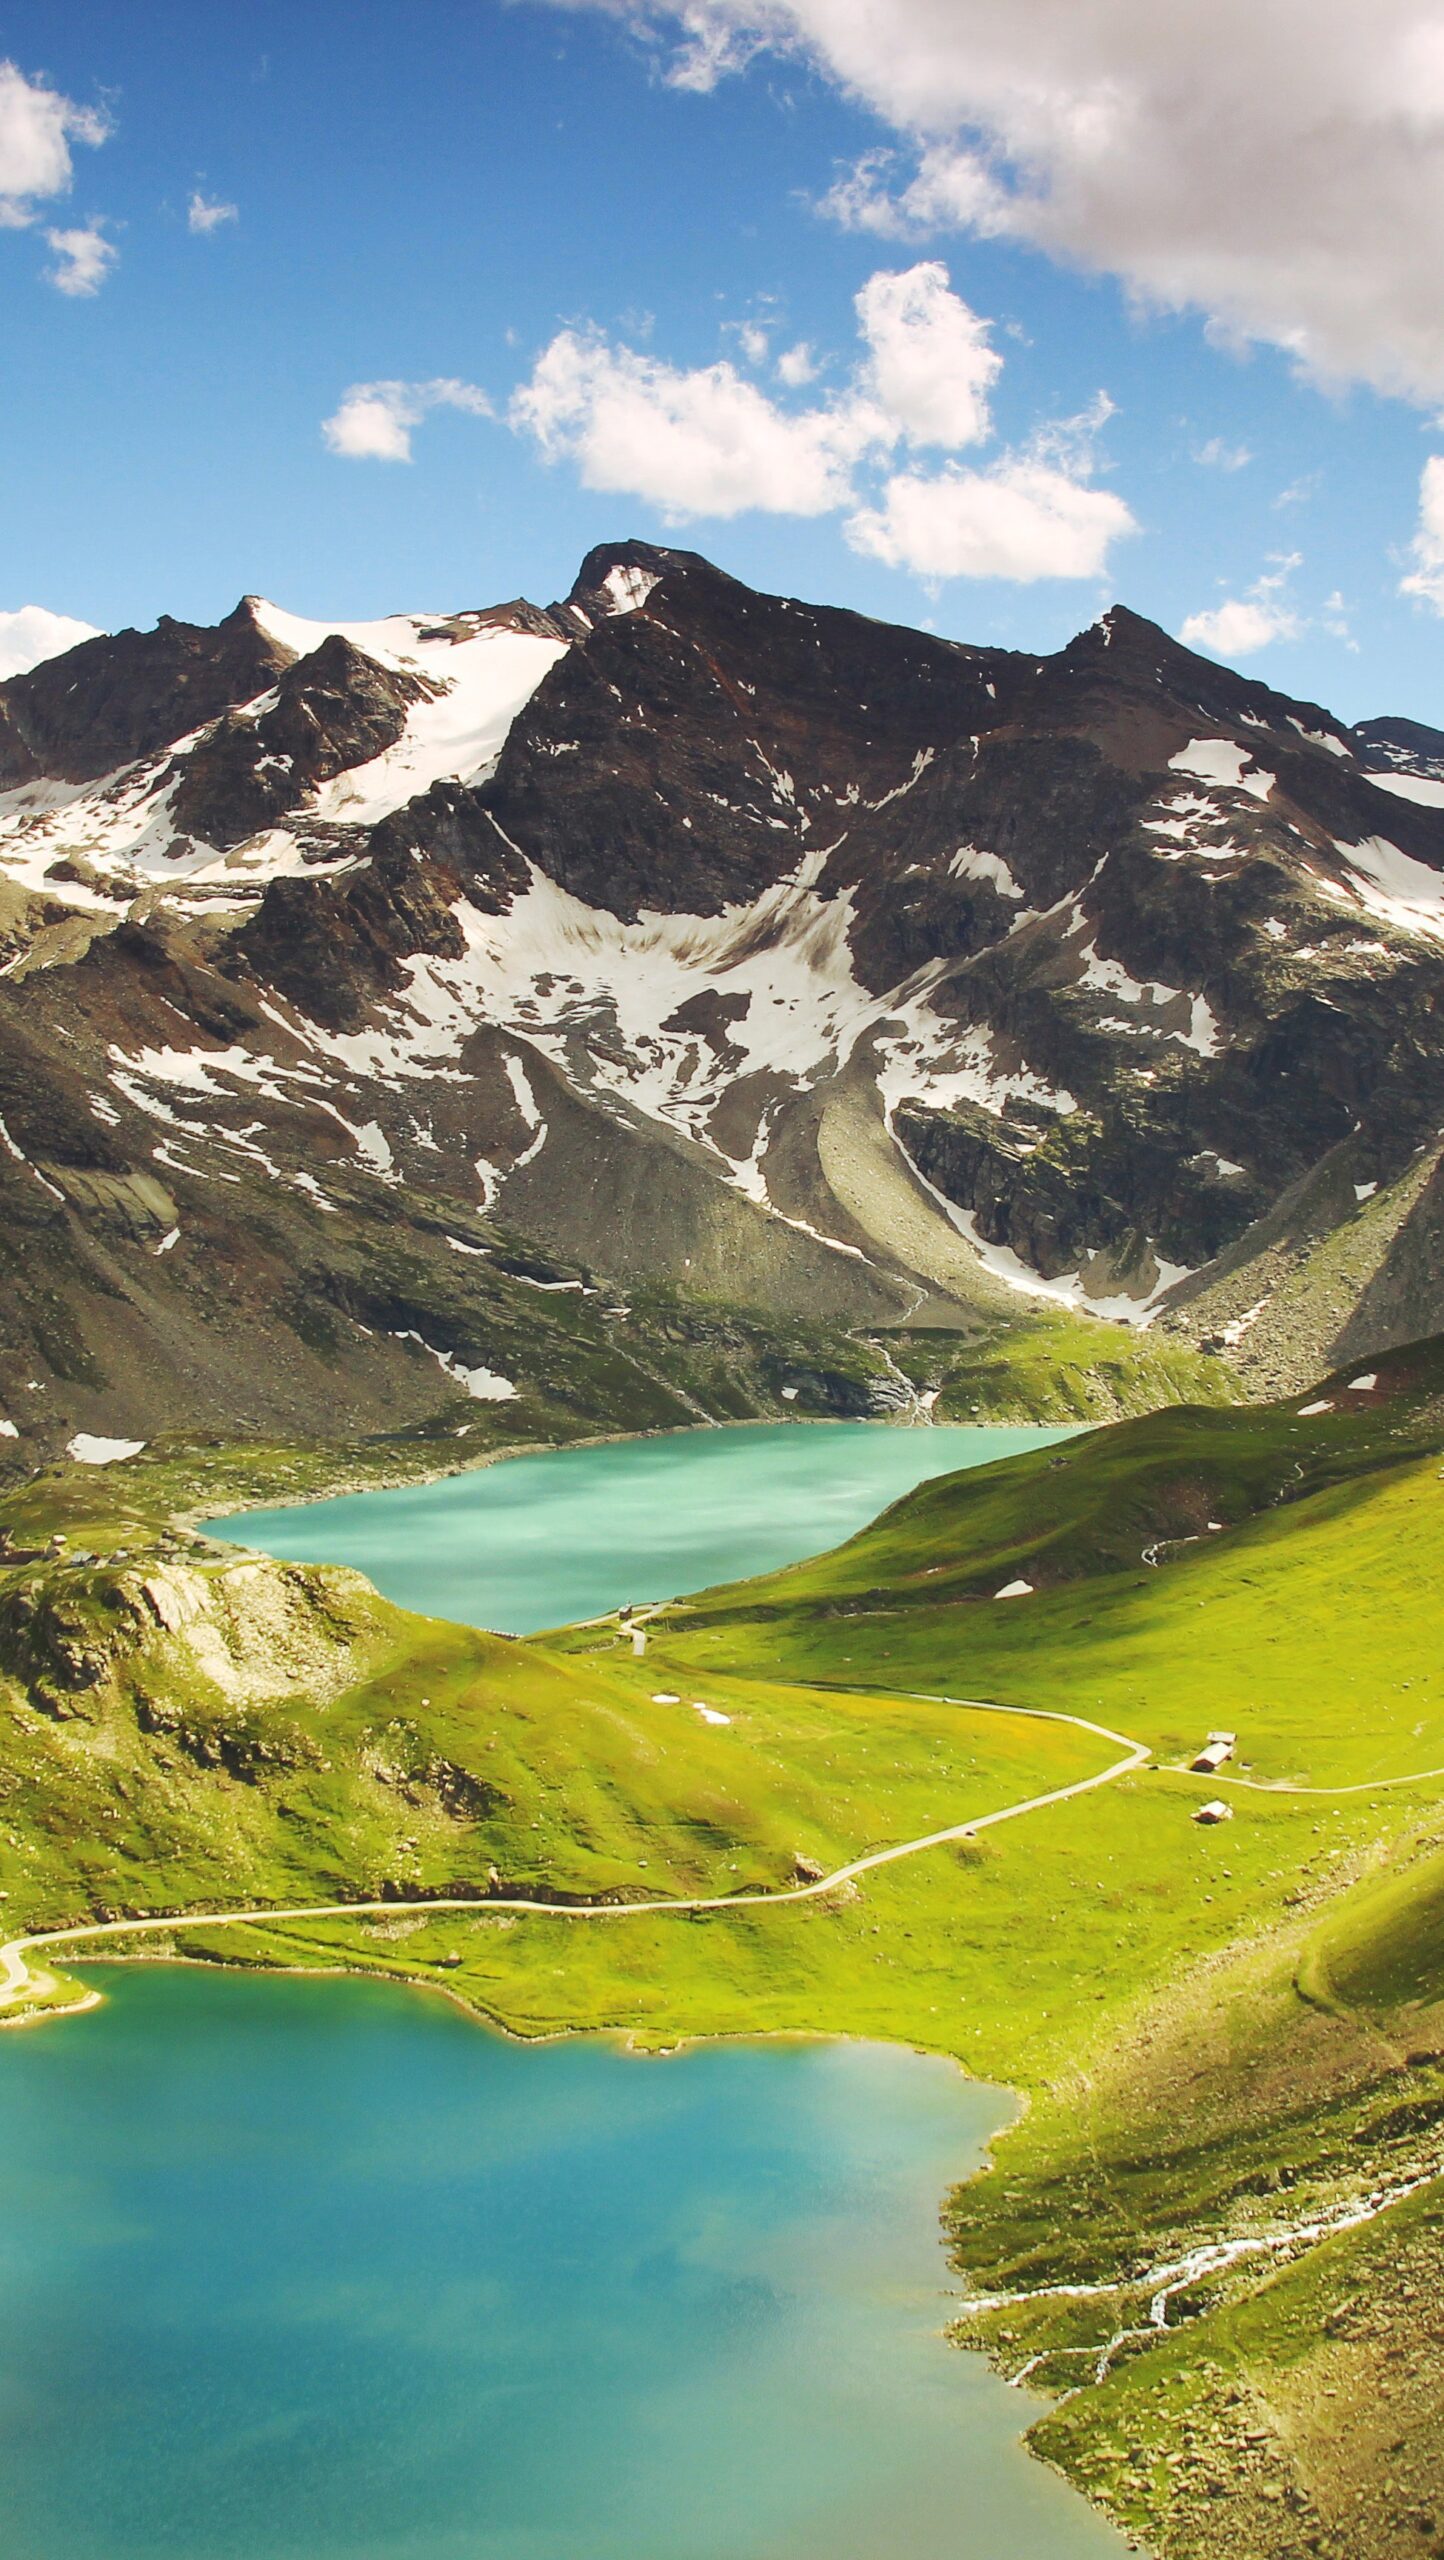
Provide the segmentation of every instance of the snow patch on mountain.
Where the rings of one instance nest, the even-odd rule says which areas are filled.
[[[252,902],[270,880],[328,863],[335,875],[362,857],[361,832],[444,778],[473,784],[492,771],[511,726],[569,644],[474,613],[442,618],[398,616],[367,623],[306,621],[263,601],[252,601],[253,617],[266,635],[303,657],[336,633],[386,668],[421,678],[426,698],[409,706],[403,734],[390,749],[322,784],[302,809],[227,853],[177,831],[172,804],[184,762],[210,734],[209,724],[180,737],[161,752],[84,785],[44,779],[0,794],[0,869],[27,889],[73,907],[114,914],[117,899],[106,890],[162,883],[176,891],[224,890],[239,906]],[[274,686],[236,708],[233,718],[254,723],[276,706]],[[57,862],[102,876],[100,881],[49,877]]]
[[[900,1035],[884,1036],[878,1043],[878,1088],[889,1113],[906,1100],[945,1110],[963,1101],[1000,1115],[1010,1101],[1025,1102],[1066,1118],[1078,1109],[1076,1097],[1064,1087],[1053,1085],[1024,1064],[1007,1064],[998,1035],[987,1025],[950,1031],[921,996],[902,1007],[889,1007],[889,1023],[901,1019],[905,1027]]]
[[[1232,740],[1220,737],[1194,739],[1169,759],[1169,768],[1217,786],[1244,790],[1261,801],[1268,799],[1276,778],[1272,773],[1258,768],[1255,756]]]
[[[99,781],[78,786],[46,779],[0,794],[0,870],[32,892],[71,907],[114,915],[125,891],[136,894],[161,882],[175,894],[220,887],[234,894],[220,903],[248,905],[272,878],[311,869],[317,848],[288,826],[269,829],[228,854],[177,831],[172,805],[179,778],[177,766],[209,732],[202,728],[173,743],[161,755],[117,770]],[[334,870],[352,867],[360,852],[331,847]],[[243,707],[240,717],[260,716],[275,698],[268,694]],[[50,875],[54,864],[77,865],[82,877],[55,878]],[[83,876],[86,871],[115,886],[110,891]]]
[[[1231,1347],[1240,1343],[1270,1304],[1270,1295],[1265,1295],[1252,1304],[1239,1315],[1221,1328],[1221,1339]]]
[[[1444,781],[1406,772],[1371,772],[1367,778],[1375,788],[1426,807],[1444,808]]]
[[[392,1339],[413,1344],[428,1354],[448,1376],[476,1400],[495,1402],[514,1400],[519,1393],[513,1381],[483,1365],[469,1366],[457,1357],[430,1343],[416,1330],[393,1333]]]
[[[959,846],[948,866],[950,876],[981,880],[994,887],[1001,896],[1020,904],[1025,900],[1026,893],[1003,858],[995,853],[969,845]]]
[[[1172,1011],[1174,1020],[1104,1018],[1098,1026],[1132,1035],[1175,1039],[1205,1058],[1219,1054],[1220,1032],[1216,1016],[1204,996],[1158,982],[1138,982],[1118,960],[1101,956],[1093,939],[1081,951],[1083,970],[1079,985],[1091,991],[1113,995],[1155,1017]]]
[[[518,1171],[535,1159],[546,1143],[549,1132],[547,1123],[539,1108],[523,1062],[515,1053],[509,1053],[504,1062],[518,1110],[530,1134],[528,1145],[516,1159],[512,1171]]]
[[[617,564],[607,573],[598,592],[607,599],[607,611],[612,618],[641,609],[660,581],[658,573],[650,572],[636,565]]]
[[[113,912],[115,901],[85,879],[57,881],[47,877],[52,865],[75,861],[101,874],[132,872],[138,889],[143,875],[177,877],[197,867],[191,861],[174,868],[164,858],[177,839],[169,805],[175,782],[174,761],[194,747],[203,732],[197,731],[158,757],[123,768],[97,783],[75,785],[53,780],[38,781],[0,794],[0,868],[28,890],[76,907]],[[199,856],[202,865],[220,859],[210,847]]]
[[[419,642],[414,667],[439,689],[432,698],[410,707],[401,739],[370,762],[335,776],[318,791],[308,813],[322,823],[370,826],[444,778],[474,784],[493,769],[509,730],[553,664],[566,653],[567,644],[526,633],[493,628],[443,645]]]
[[[1326,894],[1343,897],[1351,892],[1363,907],[1394,927],[1435,940],[1444,940],[1444,875],[1380,837],[1369,837],[1355,843],[1340,843],[1335,847],[1347,868],[1349,889],[1342,889],[1323,879],[1319,884]]]
[[[1155,1279],[1150,1289],[1138,1295],[1095,1293],[1090,1289],[1086,1267],[1048,1280],[1010,1248],[983,1236],[975,1214],[951,1199],[930,1180],[898,1140],[899,1147],[916,1179],[972,1248],[985,1269],[1019,1295],[1045,1299],[1079,1313],[1147,1329],[1164,1296],[1193,1273],[1184,1266],[1169,1263],[1154,1254]]]
[[[248,1089],[271,1104],[330,1114],[371,1171],[395,1179],[390,1143],[374,1113],[346,1099],[353,1084],[465,1083],[462,1050],[480,1025],[495,1026],[613,1111],[657,1122],[703,1148],[728,1181],[775,1215],[765,1172],[769,1131],[782,1100],[836,1074],[865,1040],[886,1107],[911,1099],[943,1108],[965,1101],[998,1113],[1012,1100],[1066,1116],[1077,1108],[1075,1096],[1042,1077],[988,1026],[951,1021],[937,1003],[949,964],[935,961],[880,996],[858,982],[849,945],[855,894],[818,889],[831,848],[821,847],[761,896],[711,917],[646,911],[632,924],[586,904],[535,867],[508,912],[492,916],[463,900],[452,911],[467,945],[462,959],[417,955],[404,962],[406,985],[363,1030],[341,1033],[266,1001],[263,1012],[304,1053],[299,1063],[239,1045],[112,1049],[110,1078],[117,1093],[181,1135],[263,1158],[254,1133],[176,1106],[180,1094],[231,1105]],[[500,1061],[528,1140],[513,1158],[475,1160],[484,1206],[492,1206],[507,1175],[532,1162],[549,1132],[525,1058],[514,1050]],[[722,1149],[712,1126],[721,1099],[750,1076],[765,1096],[745,1155]]]
[[[93,1466],[101,1466],[117,1463],[141,1453],[147,1445],[144,1441],[105,1436],[80,1432],[67,1443],[66,1452],[76,1463]]]
[[[1320,746],[1335,757],[1352,761],[1355,753],[1350,743],[1341,735],[1331,730],[1320,730],[1308,727],[1294,715],[1289,716],[1289,725],[1308,743]]]

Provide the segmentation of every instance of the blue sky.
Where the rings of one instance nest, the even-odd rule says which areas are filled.
[[[1009,646],[1053,648],[1115,597],[1350,718],[1390,709],[1444,722],[1444,464],[1421,519],[1421,473],[1444,439],[1444,315],[1432,344],[1444,98],[1432,90],[1437,4],[1264,0],[1265,31],[1322,57],[1296,131],[1280,120],[1287,56],[1263,49],[1245,86],[1210,95],[1209,46],[1235,0],[1178,0],[1167,59],[1140,52],[1140,0],[1100,0],[1066,31],[1057,0],[1019,0],[1008,21],[1019,53],[979,69],[966,0],[705,0],[682,38],[672,14],[488,0],[257,0],[242,10],[74,0],[0,10],[0,51],[14,65],[0,117],[0,261],[8,345],[0,611],[34,604],[99,627],[218,615],[250,588],[304,613],[354,616],[564,593],[587,546],[628,532],[698,548],[753,583]],[[1118,61],[1140,66],[1124,126],[1083,166],[1077,102],[1118,96]],[[1317,132],[1358,119],[1348,190],[1311,178]],[[1397,49],[1398,81],[1361,107],[1356,39]],[[1389,200],[1402,150],[1411,151],[1412,238]],[[1053,99],[1039,122],[1037,64]]]

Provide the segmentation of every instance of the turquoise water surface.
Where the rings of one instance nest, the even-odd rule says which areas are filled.
[[[748,1425],[682,1432],[524,1457],[432,1484],[360,1493],[298,1507],[262,1510],[207,1523],[209,1533],[293,1561],[344,1563],[360,1568],[392,1601],[418,1611],[520,1635],[601,1613],[626,1602],[668,1598],[812,1556],[850,1536],[923,1479],[1013,1454],[1070,1435],[1058,1430],[988,1427],[902,1428],[863,1423]]]
[[[715,2045],[645,2061],[593,2039],[522,2048],[490,2035],[444,2003],[381,1984],[142,1968],[96,1971],[107,2005],[85,2018],[2,2040],[0,2113],[6,2208],[0,2224],[0,2546],[7,2560],[1121,2560],[1122,2541],[1015,2442],[1030,2405],[938,2336],[947,2308],[937,2202],[1008,2108],[944,2063],[889,2048],[836,2044]]]

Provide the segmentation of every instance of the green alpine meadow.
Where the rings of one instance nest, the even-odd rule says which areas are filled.
[[[1428,2327],[1444,2085],[1438,1982],[1444,1691],[1424,1595],[1440,1571],[1444,1354],[1427,1344],[1385,1355],[1371,1378],[1269,1406],[1178,1407],[924,1480],[832,1553],[662,1605],[620,1602],[589,1623],[522,1640],[406,1613],[341,1564],[282,1565],[183,1525],[243,1479],[237,1452],[168,1450],[96,1474],[41,1477],[5,1504],[7,2014],[77,2038],[117,1956],[379,1975],[436,1988],[514,2037],[614,2030],[645,2052],[711,2039],[831,2035],[945,2056],[1027,2101],[979,2169],[945,2197],[946,2249],[961,2282],[950,2335],[1049,2399],[1020,2403],[1032,2446],[1125,2527],[1164,2552],[1287,2550],[1286,2534],[1339,2532],[1378,2495],[1371,2444],[1337,2429],[1334,2400],[1384,2374],[1401,2415],[1390,2472],[1427,2500]],[[411,1490],[385,1499],[402,1578]],[[1190,1768],[1212,1732],[1236,1738],[1216,1771]],[[829,1424],[801,1434],[835,1470]],[[450,1487],[503,1488],[507,1463]],[[650,1444],[686,1459],[716,1438]]]

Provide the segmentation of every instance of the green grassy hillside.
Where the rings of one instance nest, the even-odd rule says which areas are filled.
[[[1019,2088],[1029,2105],[996,2162],[949,2205],[958,2262],[998,2305],[969,2318],[968,2337],[1060,2397],[1036,2430],[1049,2457],[1177,2560],[1338,2549],[1371,2560],[1431,2546],[1409,2519],[1444,2488],[1429,2326],[1443,2265],[1430,2184],[1347,2228],[1346,2219],[1434,2169],[1444,2116],[1444,1691],[1434,1597],[1444,1581],[1444,1350],[1422,1345],[1275,1408],[1161,1413],[921,1489],[832,1556],[665,1611],[641,1663],[614,1622],[526,1645],[405,1616],[353,1575],[220,1555],[169,1526],[176,1516],[325,1476],[308,1453],[165,1452],[121,1469],[41,1480],[0,1506],[1,1885],[16,1929],[122,1911],[176,1914],[175,1948],[220,1959],[370,1967],[438,1985],[521,2033],[613,2024],[652,2044],[691,2034],[805,2029],[904,2038]],[[1075,1716],[1147,1745],[1151,1765],[798,1904],[626,1917],[639,1899],[782,1889],[854,1858],[1100,1776],[1120,1755],[1104,1734],[968,1701]],[[398,1904],[461,1893],[477,1907],[207,1931],[204,1909],[362,1899]],[[1409,2410],[1389,2439],[1327,2425],[1331,2394],[1401,2387]],[[1220,2239],[1249,2249],[1178,2284],[1154,2329],[1150,2273]],[[488,1909],[505,1887],[527,1897],[608,1899],[617,1918]],[[1182,1765],[1214,1726],[1237,1731],[1236,1762],[1207,1781]],[[1193,1817],[1220,1796],[1233,1819],[1209,1829]]]
[[[1387,1354],[1357,1385],[1340,1375],[1281,1405],[1225,1409],[1173,1406],[1154,1411],[1123,1430],[1089,1433],[1070,1444],[919,1486],[841,1548],[733,1590],[706,1594],[690,1602],[686,1623],[737,1615],[785,1617],[990,1597],[1001,1582],[1023,1576],[1040,1589],[1151,1561],[1177,1561],[1183,1545],[1373,1474],[1435,1447],[1444,1435],[1444,1355],[1435,1344]]]
[[[1202,1354],[1181,1340],[1042,1307],[1036,1314],[1002,1324],[982,1322],[965,1335],[936,1328],[887,1336],[895,1358],[921,1391],[935,1395],[934,1416],[940,1422],[1098,1423],[1145,1414],[1160,1406],[1184,1403],[1227,1406],[1243,1396],[1236,1370],[1222,1357]]]
[[[676,1611],[668,1638],[695,1676],[744,1653],[780,1676],[835,1677],[1070,1705],[1153,1745],[1157,1767],[988,1843],[969,1929],[971,1980],[985,1994],[970,2059],[1026,2086],[1033,2102],[988,2175],[957,2194],[950,2215],[959,2261],[999,2307],[963,2325],[1007,2370],[1067,2396],[1035,2432],[1040,2447],[1164,2554],[1385,2554],[1436,2547],[1422,2519],[1444,2510],[1444,2403],[1430,2323],[1444,2273],[1444,2229],[1433,2183],[1315,2245],[1274,2246],[1290,2232],[1336,2221],[1444,2166],[1444,1687],[1437,1596],[1444,1583],[1444,1360],[1426,1345],[1381,1361],[1368,1389],[1335,1378],[1286,1406],[1234,1415],[1168,1414],[919,1491],[834,1555]],[[1152,2328],[1161,2270],[1216,2241],[1268,2244],[1183,2284]],[[1178,1766],[1215,1726],[1238,1732],[1238,1758],[1220,1778],[1184,1776]],[[1234,1818],[1210,1830],[1190,1819],[1206,1796],[1225,1798]],[[982,1598],[1012,1578],[1034,1582],[1032,1597]]]

